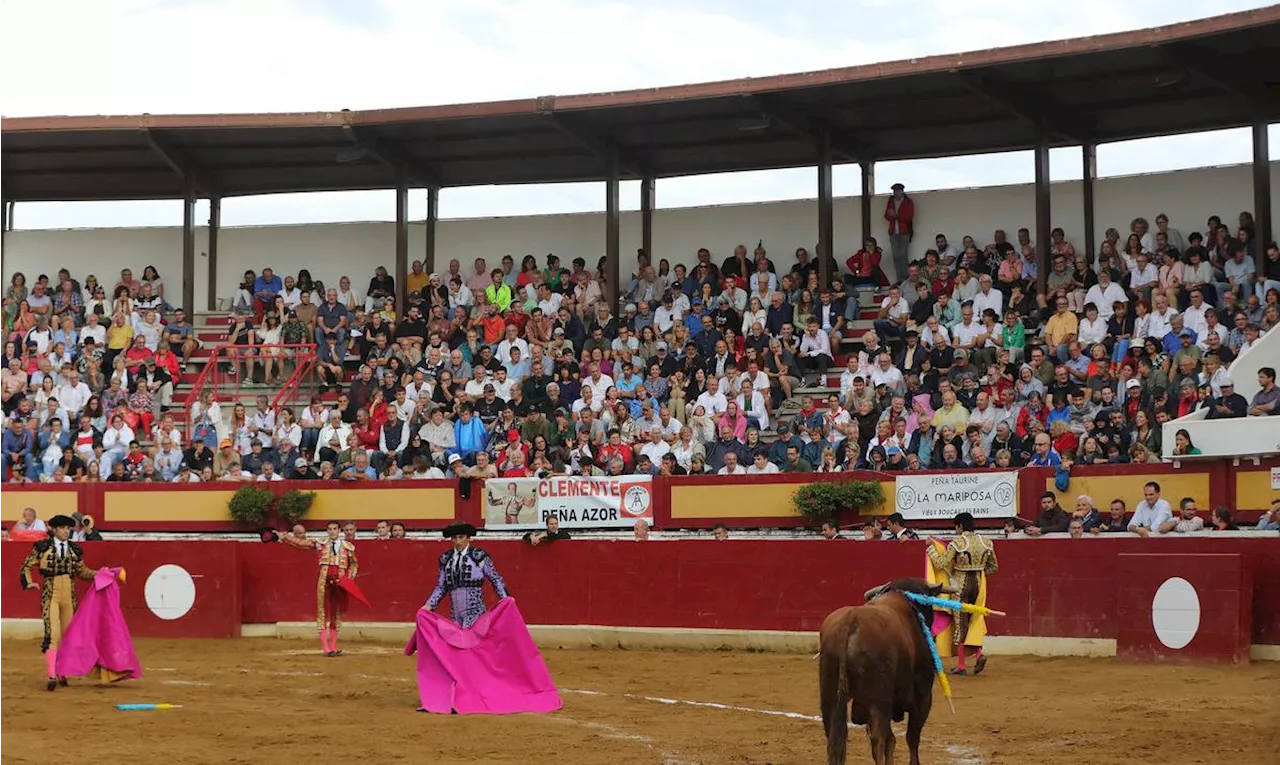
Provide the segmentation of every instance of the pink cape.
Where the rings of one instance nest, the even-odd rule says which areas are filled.
[[[448,715],[453,710],[460,714],[503,714],[527,712],[546,713],[560,709],[562,702],[543,660],[513,599],[503,598],[494,609],[482,615],[469,630],[425,608],[418,611],[416,631],[405,648],[405,655],[417,654],[417,671],[421,710]]]
[[[70,623],[66,628],[56,656],[56,671],[59,676],[83,676],[95,674],[98,669],[107,670],[101,675],[114,680],[135,679],[141,676],[142,671],[134,650],[130,634],[120,607],[120,596],[117,578],[120,568],[99,568],[93,582]]]

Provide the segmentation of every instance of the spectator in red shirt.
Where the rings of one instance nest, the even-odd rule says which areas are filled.
[[[145,338],[140,335],[135,335],[131,346],[125,353],[125,364],[131,375],[135,375],[139,373],[141,369],[148,359],[153,358],[154,354],[145,346]]]
[[[634,454],[632,448],[622,442],[620,430],[616,429],[609,429],[607,438],[607,442],[599,448],[597,455],[597,465],[604,469],[615,458],[622,459],[625,471],[630,472],[633,467]]]
[[[891,249],[895,270],[894,278],[900,280],[905,278],[909,261],[909,247],[913,233],[914,207],[913,200],[904,193],[904,185],[896,182],[892,187],[892,194],[886,203],[884,218],[888,223]]]
[[[852,284],[873,286],[887,284],[887,280],[880,266],[883,252],[878,246],[875,238],[871,237],[866,240],[863,247],[845,262],[852,274]]]

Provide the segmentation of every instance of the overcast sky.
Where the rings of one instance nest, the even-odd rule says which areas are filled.
[[[629,89],[831,68],[1144,28],[1269,5],[1241,0],[1047,0],[788,0],[649,0],[642,2],[587,0],[127,0],[60,2],[45,0],[3,0],[1,56],[5,78],[0,110],[5,116],[300,111],[402,107]],[[1250,161],[1248,131],[1238,130],[1099,146],[1099,173],[1118,175]],[[229,199],[223,203],[223,225],[393,219],[392,192],[356,192]],[[442,217],[468,217],[600,210],[603,206],[602,184],[445,189],[440,196]],[[802,169],[662,180],[658,185],[659,206],[685,206],[813,197],[815,171]],[[899,180],[914,190],[1030,182],[1033,171],[1028,153],[878,164],[877,191]],[[18,228],[179,225],[182,213],[178,202],[19,204],[14,219]],[[1062,149],[1050,156],[1054,180],[1080,178],[1079,150]],[[836,195],[856,194],[861,180],[855,166],[835,170]],[[638,208],[638,184],[623,184],[623,207]],[[411,216],[425,215],[425,191],[411,195]],[[1280,128],[1271,126],[1271,144],[1280,146]]]

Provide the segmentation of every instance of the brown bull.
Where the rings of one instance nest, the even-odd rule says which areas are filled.
[[[934,596],[949,589],[918,579],[901,579],[867,592],[865,605],[839,608],[826,617],[820,629],[819,673],[821,709],[827,740],[828,765],[843,765],[846,761],[849,721],[866,727],[874,765],[893,765],[896,738],[890,726],[909,715],[906,737],[911,765],[919,765],[920,736],[931,709],[935,669],[929,647],[917,617],[917,607],[901,593],[910,592]],[[927,624],[932,625],[932,609],[922,608]]]

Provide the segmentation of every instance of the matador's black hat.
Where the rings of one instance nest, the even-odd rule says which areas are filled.
[[[47,521],[46,526],[51,529],[64,527],[69,528],[74,528],[76,524],[75,520],[69,516],[60,514],[54,516]]]
[[[456,522],[444,528],[443,533],[444,538],[451,538],[455,536],[462,535],[474,538],[477,534],[477,530],[475,526],[469,523],[461,522]]]

